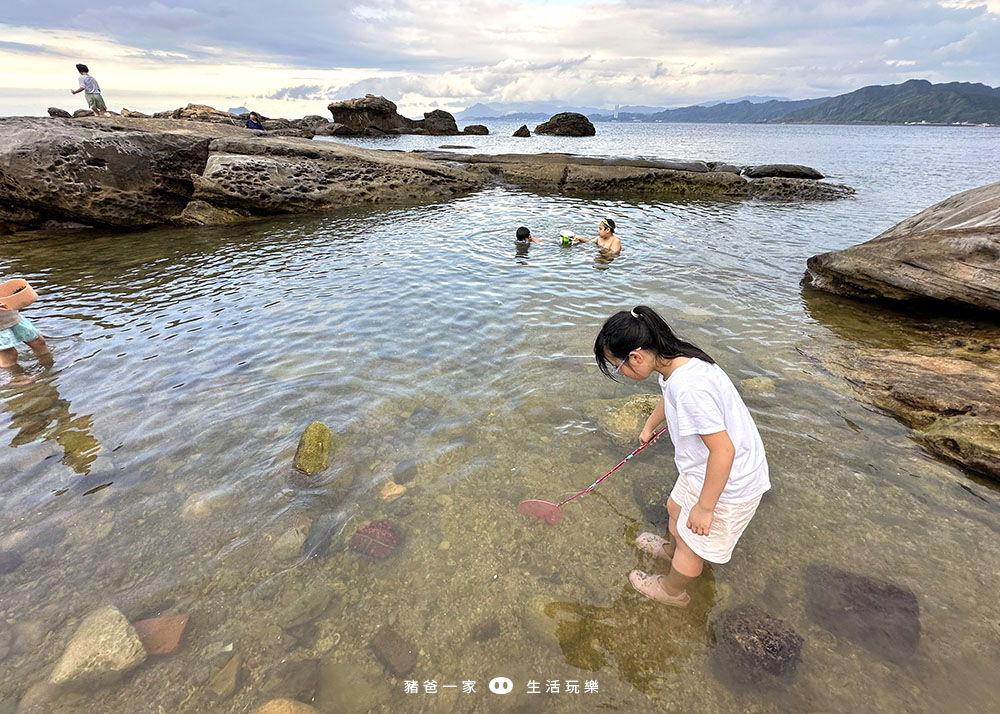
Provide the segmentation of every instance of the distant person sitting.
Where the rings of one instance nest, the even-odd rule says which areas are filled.
[[[245,123],[245,127],[249,129],[256,130],[263,130],[264,128],[256,112],[250,112],[249,117]]]
[[[108,110],[102,96],[100,87],[96,79],[89,75],[89,70],[86,64],[77,64],[76,67],[80,74],[79,81],[79,88],[75,90],[70,90],[73,95],[77,94],[81,91],[85,93],[85,98],[90,109],[96,115],[110,116],[112,114]]]
[[[527,227],[522,226],[517,229],[516,234],[516,242],[521,243],[537,243],[541,242],[541,239],[534,237],[531,232]]]
[[[575,242],[595,242],[603,253],[616,254],[621,252],[621,242],[614,233],[616,226],[615,222],[609,218],[605,218],[599,223],[598,236],[596,239],[591,239],[574,236]]]

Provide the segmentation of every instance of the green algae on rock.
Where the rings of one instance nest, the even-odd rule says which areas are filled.
[[[322,472],[328,469],[332,442],[332,435],[330,429],[320,422],[314,421],[308,425],[301,436],[294,460],[295,468],[309,475],[314,475]]]

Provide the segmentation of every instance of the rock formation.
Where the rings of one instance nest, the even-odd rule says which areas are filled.
[[[520,138],[526,138],[531,136],[531,132],[526,125],[523,125],[514,132],[512,136]]]
[[[845,249],[814,256],[807,261],[807,277],[815,287],[842,295],[865,298],[887,298],[895,300],[931,299],[983,309],[1000,311],[1000,182],[955,195],[901,222],[868,242]]]
[[[818,180],[824,178],[824,175],[818,171],[808,166],[785,164],[768,164],[758,166],[748,167],[744,173],[749,178],[797,178]]]
[[[768,200],[834,200],[854,194],[850,187],[811,180],[771,178],[750,180],[728,170],[711,170],[704,161],[605,159],[562,154],[530,154],[466,155],[447,152],[418,152],[421,157],[452,164],[458,162],[485,180],[501,181],[532,190],[566,193],[703,198],[758,198]]]
[[[364,97],[334,102],[327,105],[334,122],[343,125],[353,135],[370,135],[372,130],[387,134],[411,134],[456,135],[460,133],[454,118],[450,113],[440,110],[425,113],[423,120],[412,120],[398,114],[396,105],[386,98],[368,94]]]
[[[16,228],[38,227],[52,221],[102,227],[133,228],[170,222],[205,224],[229,222],[255,216],[312,211],[353,204],[445,198],[481,187],[480,179],[466,172],[408,155],[360,149],[337,143],[262,135],[224,122],[122,118],[21,118],[0,119],[0,132],[6,139],[0,147],[0,225]]]
[[[581,114],[572,112],[565,112],[554,115],[547,121],[537,126],[534,130],[535,134],[547,134],[561,136],[570,136],[574,137],[591,136],[596,135],[596,129],[587,117]]]
[[[463,131],[462,133],[468,135],[488,135],[490,130],[484,125],[468,125]]]

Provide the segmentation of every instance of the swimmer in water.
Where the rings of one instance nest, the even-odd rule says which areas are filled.
[[[534,237],[531,232],[527,227],[522,226],[517,229],[516,234],[516,243],[537,243],[542,242],[541,239]]]
[[[614,233],[616,226],[615,221],[609,218],[603,218],[599,225],[598,236],[596,239],[583,238],[578,236],[574,237],[575,242],[595,242],[602,252],[608,254],[617,255],[621,250],[621,242]]]

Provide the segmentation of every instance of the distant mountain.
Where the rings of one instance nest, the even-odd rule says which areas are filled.
[[[793,101],[786,97],[749,95],[731,99],[716,101],[704,102],[699,105],[708,107],[726,103],[731,104],[738,103],[744,101],[748,101],[752,103],[762,103],[770,101]]]
[[[238,107],[229,109],[228,112],[235,115],[247,114],[251,111],[245,107],[242,106]]]
[[[610,109],[584,106],[572,106],[550,102],[514,102],[510,103],[477,103],[464,110],[454,113],[456,120],[462,122],[478,119],[501,119],[528,121],[537,119],[546,120],[555,114],[562,112],[574,112],[586,115],[612,113]]]
[[[631,116],[619,114],[619,121],[676,122],[711,123],[762,123],[775,120],[794,110],[810,106],[826,101],[825,98],[794,101],[781,101],[773,100],[756,104],[746,100],[735,103],[726,103],[709,106],[700,105],[666,110],[657,113],[639,116]],[[612,119],[610,115],[599,117],[591,117],[592,120],[605,121]]]
[[[871,86],[831,98],[819,105],[792,111],[781,117],[781,122],[800,123],[880,123],[895,124],[923,122],[941,124],[963,123],[978,124],[983,123],[1000,124],[1000,89],[977,83],[959,83],[933,84],[926,80],[910,80],[899,85]]]

